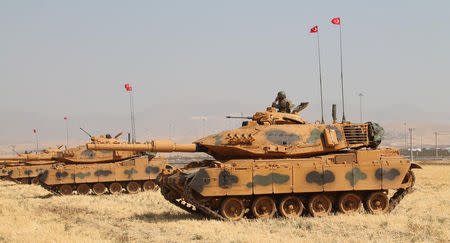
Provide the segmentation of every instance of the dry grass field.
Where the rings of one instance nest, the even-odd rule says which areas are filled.
[[[0,242],[159,242],[359,242],[363,241],[384,242],[449,242],[450,216],[450,166],[442,165],[425,165],[423,170],[416,170],[417,180],[414,192],[406,197],[392,213],[384,215],[369,215],[362,212],[351,216],[336,214],[320,218],[304,217],[289,219],[278,218],[267,220],[244,220],[237,222],[226,222],[201,219],[186,213],[166,202],[158,192],[147,192],[134,195],[104,196],[53,196],[37,185],[18,185],[12,182],[0,181]]]

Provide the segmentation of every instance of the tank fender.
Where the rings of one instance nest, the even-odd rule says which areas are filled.
[[[423,169],[420,165],[415,163],[411,163],[411,167],[409,168],[414,169]]]

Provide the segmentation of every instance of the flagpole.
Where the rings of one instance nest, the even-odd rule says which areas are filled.
[[[324,122],[323,103],[323,88],[322,81],[321,66],[320,49],[319,32],[317,32],[317,39],[318,51],[318,55],[319,73],[320,89],[321,107],[321,119],[322,125]]]
[[[345,108],[344,93],[344,89],[343,72],[343,66],[342,49],[342,37],[341,22],[339,22],[339,26],[340,40],[340,64],[341,74],[340,72],[341,79],[341,83],[342,101],[342,105],[343,113],[342,122],[344,122],[346,121],[345,114]]]
[[[36,145],[36,149],[35,153],[37,154],[38,153],[39,143],[37,131],[36,129],[35,135]]]
[[[68,124],[68,119],[69,118],[65,117],[66,132],[66,151],[69,147],[68,141],[69,139]]]
[[[129,91],[130,99],[130,105],[131,123],[131,127],[132,139],[132,143],[136,143],[135,123],[134,110],[134,105],[133,92],[131,91]]]

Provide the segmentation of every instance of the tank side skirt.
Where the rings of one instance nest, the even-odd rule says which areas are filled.
[[[352,191],[358,194],[363,198],[370,192],[377,191],[385,191],[387,190],[382,188],[365,190],[361,189],[355,189],[352,185],[350,190],[327,190],[319,192],[294,192],[293,190],[289,193],[274,193],[273,189],[271,193],[266,193],[256,195],[253,188],[251,195],[233,195],[229,189],[225,195],[205,196],[205,197],[213,199],[222,199],[228,196],[232,196],[240,198],[253,200],[257,196],[268,195],[278,201],[282,196],[290,195],[307,197],[318,193],[328,195],[334,201],[338,198],[337,196],[342,193]],[[196,212],[201,210],[201,214],[210,218],[224,220],[225,218],[218,213],[215,209],[210,207],[206,204],[196,199],[191,188],[185,182],[183,195],[186,203],[188,203],[194,206]],[[394,194],[389,200],[389,207],[388,211],[392,211],[408,193],[412,192],[415,178],[413,173],[412,176],[412,183],[406,188],[397,189]],[[312,179],[312,182],[323,185],[327,183],[331,183],[330,179],[326,179],[327,175],[325,175],[325,168],[322,163],[321,167],[317,165],[317,169],[321,168],[323,170],[317,172],[318,179]],[[376,177],[375,170],[370,169],[365,171],[371,174],[372,177]],[[290,182],[293,189],[294,186],[294,181],[299,178],[293,178]],[[250,170],[253,179],[256,175],[254,169]],[[290,166],[291,170],[290,176],[294,175],[293,171],[295,166]],[[347,181],[350,183],[356,183],[353,177]],[[352,174],[354,171],[354,166],[350,166],[351,172]],[[276,169],[272,169],[272,173],[276,172]],[[339,176],[344,176],[345,174],[340,173]],[[274,183],[272,180],[272,188],[274,187]],[[301,167],[301,163],[296,166]],[[254,180],[252,184],[256,184]],[[402,176],[404,176],[402,172]]]
[[[155,164],[151,161],[135,159],[122,162],[106,163],[86,165],[63,165],[63,167],[49,168],[49,176],[44,183],[39,180],[39,184],[45,189],[54,194],[60,195],[59,187],[63,185],[70,185],[74,190],[79,185],[84,184],[88,185],[92,190],[93,185],[97,183],[102,183],[109,188],[110,184],[116,182],[120,183],[124,189],[129,182],[137,182],[141,189],[144,182],[149,181],[155,182],[156,176],[155,172],[157,168],[159,173],[166,163],[166,159],[155,159]],[[64,171],[64,178],[58,178]],[[88,180],[84,179],[90,175],[92,179]],[[117,173],[125,174],[118,177]],[[137,170],[141,171],[141,173],[137,174]],[[133,166],[127,165],[132,162]]]

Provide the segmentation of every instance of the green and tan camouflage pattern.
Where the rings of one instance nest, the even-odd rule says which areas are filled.
[[[75,147],[64,150],[57,148],[50,148],[44,149],[40,154],[18,154],[18,156],[0,157],[0,165],[18,165],[18,163],[23,163],[23,165],[34,165],[49,164],[57,162],[72,163],[97,163],[118,161],[141,156],[144,154],[140,152],[128,151],[95,151],[87,149],[85,145]],[[103,136],[97,137],[93,136],[91,139],[91,144],[123,144],[116,138],[106,138]]]
[[[383,190],[405,188],[409,187],[411,182],[402,183],[411,166],[410,162],[400,157],[397,150],[384,149],[382,150],[371,150],[351,151],[341,154],[333,154],[309,158],[298,159],[250,160],[231,160],[208,167],[182,169],[170,176],[168,181],[173,182],[177,181],[184,182],[183,177],[192,178],[187,186],[205,197],[252,195],[302,193]],[[176,185],[181,188],[186,185]]]
[[[95,151],[87,149],[85,145],[84,145],[64,150],[57,148],[48,148],[37,154],[25,154],[21,153],[16,156],[6,157],[0,157],[0,178],[10,179],[16,181],[30,182],[30,180],[25,180],[34,178],[42,172],[56,164],[83,164],[106,163],[125,160],[138,157],[145,154],[141,152],[127,151]],[[117,138],[106,138],[103,136],[97,137],[93,136],[91,139],[91,144],[121,144]]]
[[[297,114],[276,112],[274,108],[269,107],[267,111],[254,113],[251,121],[245,122],[242,127],[211,135],[196,141],[190,146],[186,144],[176,144],[170,141],[160,140],[155,140],[148,144],[87,144],[87,147],[93,150],[169,152],[206,152],[218,160],[222,161],[235,158],[267,158],[306,157],[335,152],[344,149],[350,149],[366,147],[376,147],[369,133],[370,128],[368,123],[361,124],[345,123],[323,124],[310,124],[306,122]]]
[[[50,186],[68,184],[75,185],[85,183],[104,183],[130,181],[139,181],[154,180],[161,171],[167,164],[167,158],[153,158],[141,157],[118,162],[108,163],[84,164],[54,164],[49,168],[41,172],[39,177],[40,183]]]

